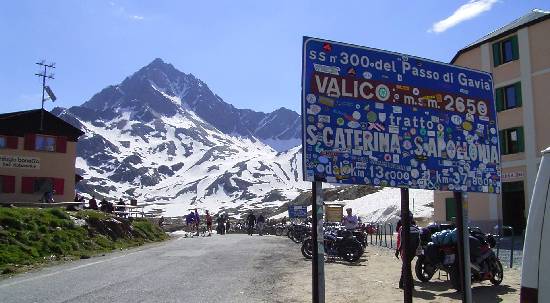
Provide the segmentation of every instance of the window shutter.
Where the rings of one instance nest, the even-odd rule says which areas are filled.
[[[25,135],[24,144],[24,149],[27,150],[35,150],[35,145],[36,135],[34,134],[27,134]]]
[[[524,134],[523,127],[519,127],[515,129],[517,130],[518,141],[518,152],[524,152]]]
[[[493,49],[493,55],[494,67],[495,67],[501,64],[501,46],[500,42],[497,42],[492,45]]]
[[[519,58],[519,53],[518,40],[517,35],[512,37],[511,36],[512,50],[512,60],[518,60]]]
[[[503,103],[504,105],[503,94],[503,88],[497,88],[496,91],[496,109],[498,113],[504,109]]]
[[[13,149],[17,149],[18,147],[18,137],[13,136],[9,136],[6,138],[7,148]]]
[[[66,153],[67,143],[67,137],[61,136],[57,137],[56,138],[56,152],[62,153]]]
[[[27,193],[31,194],[34,193],[34,179],[36,178],[30,177],[22,177],[22,181],[21,190],[22,193]]]
[[[5,193],[15,193],[15,176],[0,176],[0,182],[2,182],[2,192]]]
[[[517,106],[520,107],[522,106],[522,95],[521,82],[514,83],[516,96]]]
[[[506,155],[507,154],[506,149],[506,134],[505,130],[500,130],[499,133],[500,151],[501,156],[502,155]]]
[[[55,191],[55,195],[63,195],[64,193],[64,179],[58,178],[53,178],[53,188]]]

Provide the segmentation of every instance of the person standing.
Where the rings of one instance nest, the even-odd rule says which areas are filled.
[[[352,208],[347,208],[346,210],[347,214],[348,215],[343,218],[342,222],[347,231],[351,231],[357,228],[358,226],[358,220],[357,216],[353,215],[352,210]]]
[[[212,219],[211,215],[210,215],[208,210],[206,210],[206,216],[205,214],[206,220],[207,229],[208,233],[208,236],[211,236],[212,230]]]
[[[229,233],[230,229],[230,219],[228,215],[226,213],[225,215],[225,232],[228,233]]]
[[[185,216],[186,223],[186,227],[188,235],[192,237],[193,233],[194,224],[195,218],[195,216],[192,210],[191,209],[189,214]],[[186,236],[187,238],[187,233]]]
[[[260,214],[257,220],[257,226],[258,232],[260,236],[263,236],[263,231],[265,224],[265,219],[263,215],[264,214]]]
[[[195,209],[194,214],[195,224],[196,236],[199,236],[200,217],[198,213],[198,209]]]
[[[117,204],[116,211],[121,212],[119,215],[121,217],[126,217],[126,212],[125,214],[126,209],[126,205],[122,198],[120,198],[118,203]]]
[[[89,199],[89,204],[88,209],[97,210],[98,210],[98,207],[97,202],[95,198],[95,196],[94,194],[90,200]]]
[[[420,230],[413,219],[412,213],[409,212],[410,224],[410,244],[409,249],[406,253],[407,260],[404,260],[403,257],[405,253],[405,248],[402,242],[402,224],[399,224],[398,232],[397,237],[397,246],[395,255],[398,260],[401,255],[402,263],[401,274],[399,282],[399,288],[404,289],[404,285],[405,273],[404,267],[405,262],[411,263],[415,256],[417,248],[420,243]]]
[[[255,223],[256,223],[256,218],[255,216],[251,211],[247,217],[247,227],[248,233],[251,237],[252,236]]]
[[[223,235],[225,232],[225,226],[223,214],[219,214],[217,220],[216,219],[217,225],[217,232],[219,235]]]

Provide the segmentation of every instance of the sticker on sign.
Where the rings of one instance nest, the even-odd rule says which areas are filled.
[[[488,73],[397,53],[304,36],[303,45],[302,98],[303,138],[303,162],[304,180],[346,184],[372,184],[386,186],[440,190],[462,190],[472,192],[501,193],[501,173],[496,114],[493,92],[492,76]]]

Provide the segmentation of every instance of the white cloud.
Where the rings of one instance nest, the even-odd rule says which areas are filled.
[[[122,17],[128,19],[137,21],[141,21],[145,19],[145,17],[141,15],[136,15],[128,13],[125,7],[114,2],[110,1],[109,4],[112,8],[114,16]]]
[[[497,0],[470,0],[469,2],[461,6],[450,16],[433,24],[431,28],[427,31],[430,32],[440,33],[465,21],[477,17],[482,13],[490,10]]]

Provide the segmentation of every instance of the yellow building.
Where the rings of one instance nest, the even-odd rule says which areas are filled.
[[[468,194],[470,225],[482,227],[485,231],[491,231],[496,224],[512,226],[518,233],[524,230],[530,201],[541,156],[541,151],[550,145],[550,12],[534,10],[528,14],[493,32],[459,51],[452,60],[452,64],[490,72],[493,74],[499,128],[502,165],[502,195],[472,193]],[[435,192],[434,213],[436,222],[449,222],[455,215],[455,205],[450,192]]]
[[[53,194],[53,198],[56,202],[65,201],[73,201],[75,193],[75,176],[76,143],[83,132],[47,111],[41,109],[10,113],[0,114],[0,202],[37,202],[48,192]],[[43,126],[41,131],[41,120],[43,120]]]

